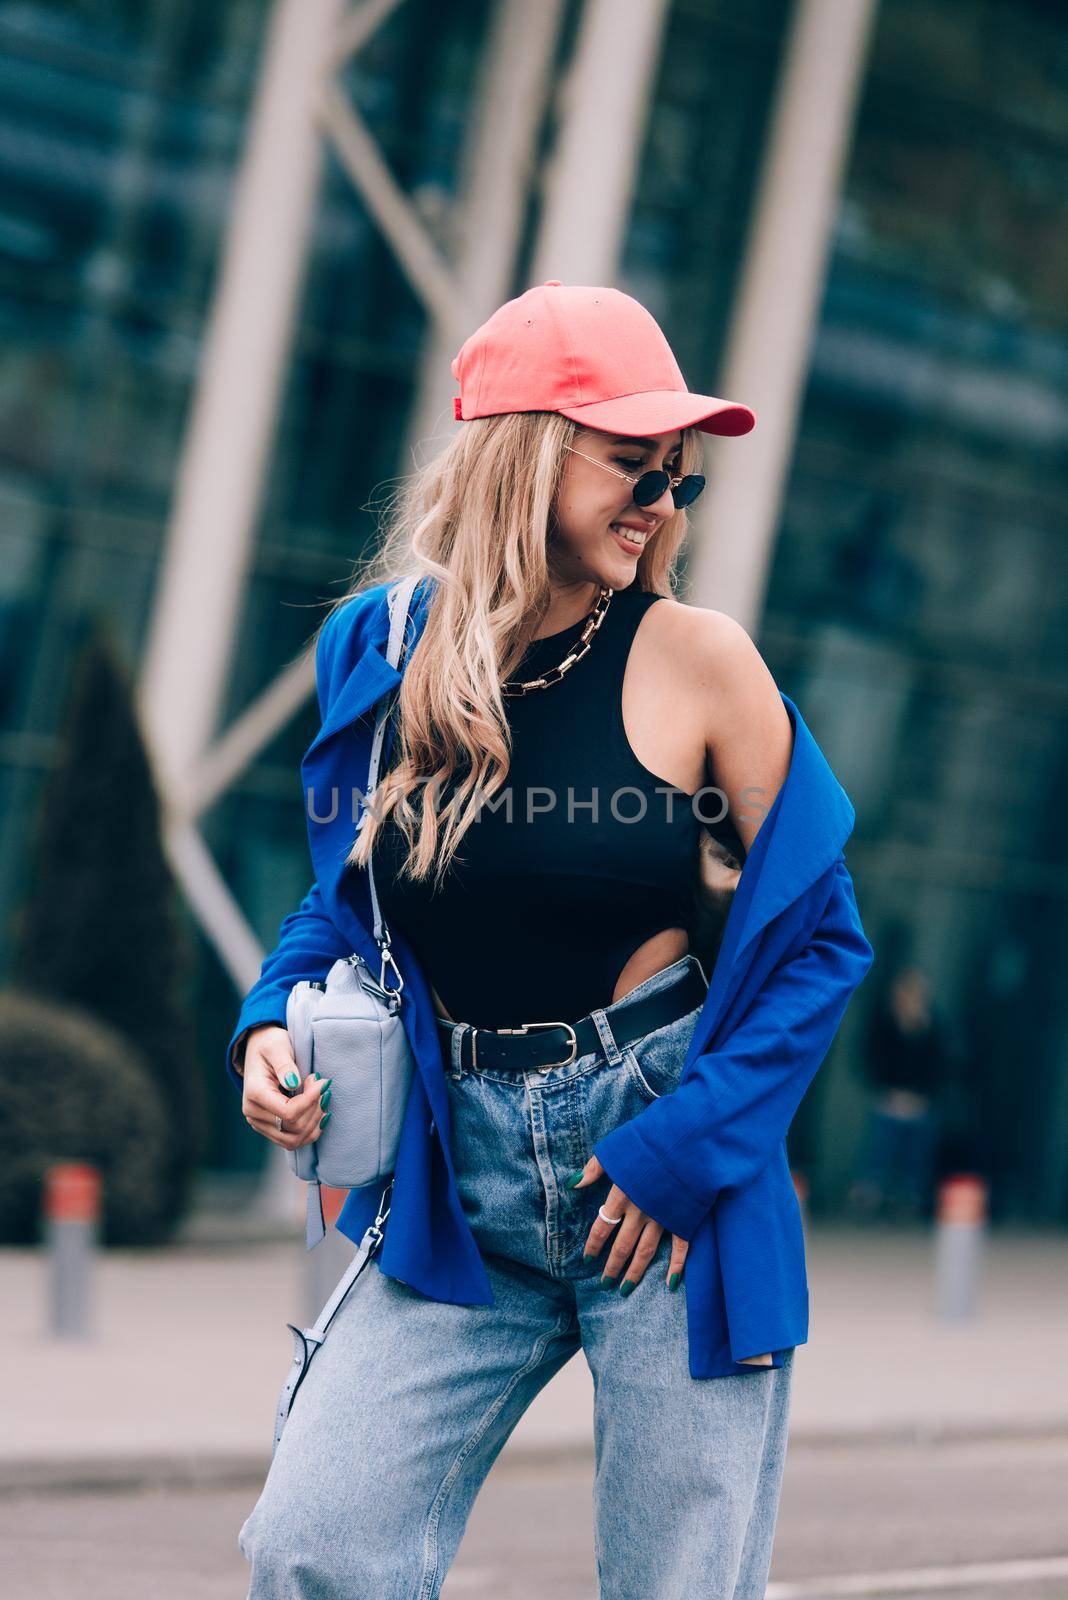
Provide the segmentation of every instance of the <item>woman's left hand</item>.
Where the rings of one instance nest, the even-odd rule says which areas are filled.
[[[614,1235],[612,1246],[603,1269],[602,1280],[618,1280],[626,1268],[626,1275],[620,1284],[621,1294],[629,1294],[640,1280],[657,1250],[664,1228],[632,1203],[618,1186],[612,1184],[601,1207],[608,1216],[623,1218],[613,1225],[598,1217],[592,1226],[583,1251],[585,1257],[598,1254],[608,1239]],[[675,1290],[678,1286],[688,1250],[688,1241],[673,1235],[671,1253],[666,1278],[667,1288]],[[569,1185],[576,1189],[586,1187],[606,1175],[599,1159],[592,1155],[582,1170],[582,1177]]]

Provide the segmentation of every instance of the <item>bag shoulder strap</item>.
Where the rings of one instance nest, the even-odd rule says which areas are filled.
[[[415,573],[400,581],[388,591],[387,600],[391,622],[386,658],[390,665],[398,667],[400,662],[406,624],[410,613],[412,600],[421,575]]]
[[[386,660],[395,669],[400,667],[412,601],[420,575],[415,573],[402,580],[389,591],[388,598],[391,620]],[[385,988],[385,970],[388,962],[399,980],[400,976],[391,954],[389,932],[382,915],[374,880],[373,864],[368,860],[368,878],[374,918],[374,938],[382,954],[380,981]],[[393,705],[393,696],[384,696],[379,705],[369,767],[367,797],[371,798],[377,785],[379,768],[387,724]]]
[[[390,1176],[383,1190],[376,1217],[366,1230],[345,1272],[311,1328],[299,1329],[293,1324],[287,1324],[294,1338],[295,1356],[282,1390],[276,1410],[272,1457],[276,1450],[298,1390],[316,1352],[323,1342],[330,1324],[358,1277],[378,1250],[383,1238],[383,1227],[390,1210],[390,1197],[394,1179]]]

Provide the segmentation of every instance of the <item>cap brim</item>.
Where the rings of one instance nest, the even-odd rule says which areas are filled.
[[[739,436],[749,432],[755,426],[756,416],[747,406],[724,399],[677,390],[660,390],[633,394],[571,408],[558,408],[561,414],[587,427],[631,437],[660,434],[693,426],[709,434]]]

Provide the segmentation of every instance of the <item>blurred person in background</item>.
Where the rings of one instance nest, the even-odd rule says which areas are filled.
[[[317,880],[243,1004],[226,1056],[249,1126],[289,1150],[324,1136],[324,1087],[310,1072],[300,1090],[284,1021],[288,988],[368,943],[369,861],[404,985],[406,1023],[416,1059],[382,1247],[338,1309],[282,1431],[265,1485],[238,1538],[252,1569],[250,1600],[391,1600],[439,1593],[485,1475],[536,1392],[581,1348],[595,1377],[595,1545],[602,1588],[618,1600],[764,1593],[781,1490],[794,1347],[808,1336],[803,1233],[784,1147],[786,1129],[871,961],[842,852],[854,812],[793,704],[780,692],[747,632],[723,613],[676,602],[671,591],[689,506],[702,488],[700,433],[744,434],[756,420],[745,406],[690,391],[652,315],[619,290],[546,283],[507,303],[468,339],[455,360],[457,435],[401,494],[381,555],[325,620],[316,649],[323,726],[301,765],[306,792],[353,794],[365,784],[377,700],[396,687],[393,757],[355,831],[347,803],[308,820]],[[415,575],[414,632],[398,678],[383,659],[392,579]],[[357,1241],[379,1207],[379,1184],[351,1191],[336,1226]],[[716,961],[711,987],[690,938]],[[498,807],[505,781],[528,802]]]
[[[939,1131],[939,1098],[949,1079],[949,1048],[944,1026],[933,1010],[930,986],[923,968],[912,962],[895,975],[885,1003],[875,1008],[870,1021],[865,1058],[866,1080],[873,1094],[861,1159],[849,1197],[852,1208],[860,1215],[884,1214],[894,1219],[909,1220],[925,1214],[930,1204]]]

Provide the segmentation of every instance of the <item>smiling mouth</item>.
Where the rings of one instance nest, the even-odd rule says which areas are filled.
[[[640,532],[634,529],[622,527],[614,523],[610,527],[610,531],[614,532],[619,538],[640,548],[644,548],[648,538],[648,531]]]

